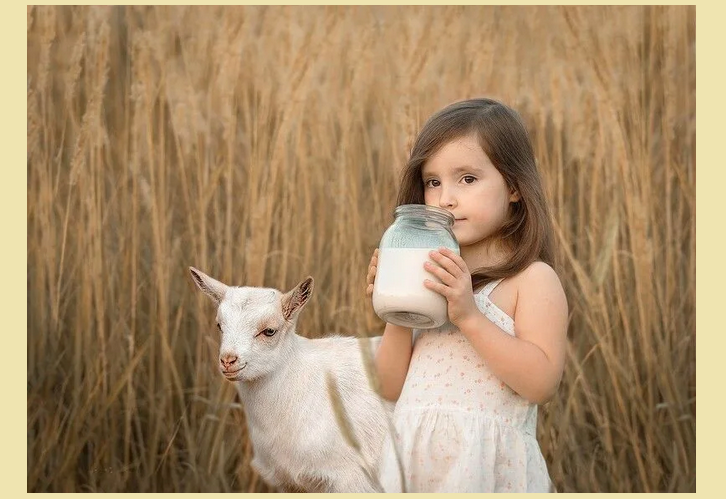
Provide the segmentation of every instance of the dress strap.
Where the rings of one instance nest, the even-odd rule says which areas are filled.
[[[481,292],[483,295],[488,297],[497,285],[503,281],[503,278],[500,278],[500,279],[487,283]]]
[[[514,319],[498,307],[489,297],[490,293],[504,280],[503,278],[487,283],[478,295],[480,298],[480,310],[484,313],[486,317],[501,329],[508,334],[515,336]]]

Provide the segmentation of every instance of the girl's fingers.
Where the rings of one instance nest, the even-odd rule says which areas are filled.
[[[370,261],[369,264],[369,274],[371,270],[377,268],[378,262],[378,260],[376,256],[373,256]]]
[[[465,273],[469,273],[468,267],[460,255],[448,248],[443,247],[438,250],[439,254],[440,253],[445,257],[446,257],[450,260],[456,265],[457,269]]]
[[[427,261],[424,265],[425,270],[437,277],[445,284],[451,286],[456,283],[456,278],[450,273],[445,269]]]
[[[431,290],[436,292],[441,295],[448,298],[449,288],[443,284],[432,281],[428,279],[424,279],[424,286]]]
[[[376,248],[369,264],[368,275],[367,273],[366,279],[369,284],[373,284],[375,276],[377,272],[378,258],[378,254],[379,250]]]
[[[370,266],[369,269],[366,279],[369,284],[372,284],[374,280],[377,271],[377,267],[375,266]]]
[[[367,287],[366,288],[366,293],[368,296],[372,296],[373,292],[375,278],[377,271],[379,249],[376,248],[371,258],[368,271],[366,278]]]
[[[457,278],[461,276],[464,271],[448,256],[439,251],[431,251],[429,255],[432,259],[442,267],[451,275]]]

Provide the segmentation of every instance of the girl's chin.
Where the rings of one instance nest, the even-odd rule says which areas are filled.
[[[457,241],[460,247],[460,248],[469,246],[474,242],[470,240],[470,238],[460,236],[456,234],[455,233]]]
[[[465,245],[471,244],[473,242],[471,236],[461,227],[454,226],[453,231],[454,235],[455,235],[460,246]]]
[[[454,232],[460,247],[461,248],[467,247],[471,249],[478,247],[478,245],[486,245],[485,238],[476,237],[472,237],[472,235],[455,231]]]

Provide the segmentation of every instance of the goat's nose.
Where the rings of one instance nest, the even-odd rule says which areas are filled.
[[[220,356],[220,361],[222,365],[222,367],[227,368],[228,368],[235,363],[238,359],[238,357],[232,354],[228,354]]]

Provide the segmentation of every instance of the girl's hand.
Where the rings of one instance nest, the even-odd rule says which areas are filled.
[[[377,271],[378,260],[379,248],[375,249],[375,250],[370,262],[369,266],[366,280],[367,284],[366,293],[368,297],[372,297],[373,291],[375,278]]]
[[[427,279],[423,282],[425,287],[438,293],[447,299],[449,321],[458,327],[463,322],[479,312],[474,299],[470,271],[462,258],[450,249],[441,247],[438,251],[430,251],[429,256],[437,265],[427,261],[424,265],[425,270],[438,277],[441,283]]]

